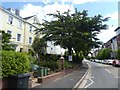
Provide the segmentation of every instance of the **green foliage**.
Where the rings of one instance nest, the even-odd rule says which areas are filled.
[[[72,67],[72,63],[66,60],[64,60],[64,67],[67,68],[71,68]]]
[[[47,45],[46,40],[45,42],[44,38],[40,38],[37,36],[36,36],[33,42],[32,47],[35,52],[35,53],[38,57],[38,63],[40,63],[40,58],[41,54],[45,54]]]
[[[14,48],[14,44],[10,44],[10,40],[11,36],[10,34],[3,32],[5,31],[0,31],[0,32],[2,35],[2,49],[5,50],[14,50],[13,46]]]
[[[120,47],[117,51],[117,59],[120,59]]]
[[[33,49],[36,53],[45,53],[45,50],[47,45],[46,41],[42,38],[39,38],[37,35],[34,40],[32,45]]]
[[[58,69],[58,65],[57,62],[53,61],[49,61],[45,62],[41,61],[40,65],[38,66],[42,67],[46,67],[51,69],[50,70],[54,71]]]
[[[50,60],[55,61],[57,61],[59,59],[57,55],[50,55],[48,59],[50,62]]]
[[[28,72],[30,67],[30,63],[28,59],[26,54],[24,53],[17,52],[11,51],[2,51],[2,75],[3,77],[7,77],[11,75],[16,75],[24,73],[27,73]]]
[[[104,18],[100,15],[96,15],[92,17],[89,17],[87,11],[83,10],[82,12],[76,10],[76,12],[72,14],[70,14],[70,10],[66,11],[68,12],[60,13],[58,10],[57,14],[49,14],[47,15],[52,16],[56,19],[52,21],[46,21],[42,24],[43,28],[38,29],[37,28],[36,33],[39,33],[44,34],[43,38],[44,38],[48,41],[54,41],[55,43],[55,45],[59,45],[64,48],[66,49],[67,48],[70,56],[71,54],[72,56],[72,49],[74,49],[75,53],[84,52],[84,55],[87,55],[89,52],[91,48],[91,47],[96,46],[94,47],[99,47],[100,42],[98,40],[97,35],[100,31],[102,29],[106,29],[107,27],[107,25],[102,23],[108,20],[108,18]]]
[[[112,50],[108,48],[102,48],[104,49],[100,50],[97,56],[97,58],[102,60],[105,59],[110,59],[110,57],[111,59],[110,54]]]

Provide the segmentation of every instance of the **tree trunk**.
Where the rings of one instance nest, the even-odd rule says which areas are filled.
[[[68,48],[68,51],[69,55],[72,55],[72,48]]]
[[[76,53],[76,57],[78,61],[79,60],[79,56],[78,55],[79,53]]]
[[[40,64],[40,53],[38,53],[38,64]]]

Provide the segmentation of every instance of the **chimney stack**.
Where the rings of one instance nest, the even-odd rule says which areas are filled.
[[[18,17],[20,14],[20,10],[16,9],[15,12],[15,13]]]
[[[8,10],[14,14],[18,16],[20,16],[20,10],[11,8],[6,9]]]

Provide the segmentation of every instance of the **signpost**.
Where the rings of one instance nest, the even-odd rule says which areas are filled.
[[[68,60],[71,61],[72,61],[72,55],[69,55]]]

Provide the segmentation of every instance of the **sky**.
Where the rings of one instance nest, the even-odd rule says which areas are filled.
[[[97,36],[100,40],[101,41],[105,43],[106,42],[112,38],[112,37],[116,35],[117,34],[113,31],[118,27],[118,4],[119,0],[22,0],[0,0],[1,3],[0,4],[2,6],[5,8],[7,8],[11,7],[15,9],[19,9],[20,11],[20,16],[25,17],[27,17],[33,15],[37,15],[39,19],[40,23],[41,21],[41,24],[43,19],[48,20],[54,19],[47,16],[45,15],[51,13],[55,13],[56,11],[57,10],[61,12],[62,14],[65,10],[66,12],[68,9],[72,12],[70,13],[74,13],[76,7],[78,11],[88,10],[88,16],[94,16],[100,14],[104,17],[102,18],[109,17],[111,18],[105,23],[108,24],[108,29],[106,30],[101,30],[101,33]]]

